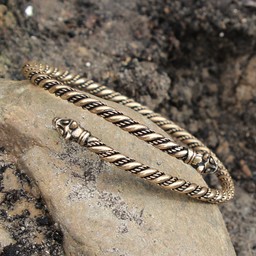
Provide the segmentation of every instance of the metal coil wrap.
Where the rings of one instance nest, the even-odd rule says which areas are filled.
[[[213,189],[206,187],[202,187],[178,178],[169,176],[129,158],[110,148],[91,135],[89,137],[92,142],[83,144],[105,160],[116,165],[121,169],[127,170],[138,175],[138,176],[164,187],[183,193],[200,200],[212,203],[220,203],[231,199],[234,195],[234,187],[233,182],[227,170],[219,160],[204,144],[189,133],[171,121],[154,112],[148,108],[123,95],[93,81],[54,67],[46,65],[34,63],[26,63],[23,68],[23,74],[35,85],[43,88],[53,94],[77,106],[87,110],[103,118],[107,121],[112,123],[121,129],[152,145],[162,151],[190,165],[201,174],[214,173],[219,179],[222,189]],[[121,104],[134,110],[146,117],[172,136],[167,138],[144,125],[136,121],[113,108],[108,106],[99,100],[92,98],[89,94]],[[79,139],[83,142],[88,141],[88,138],[83,137]],[[72,120],[66,121],[66,123],[77,123]],[[84,135],[89,133],[79,126],[80,129],[84,130]],[[66,139],[74,139],[69,131],[70,137]],[[93,141],[95,146],[90,146]],[[179,144],[180,143],[187,146],[185,147]]]

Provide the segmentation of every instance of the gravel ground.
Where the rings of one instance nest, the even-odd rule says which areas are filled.
[[[255,159],[256,135],[256,50],[256,0],[174,1],[138,0],[124,1],[104,0],[36,1],[7,0],[0,2],[0,78],[11,79],[23,79],[20,70],[23,63],[30,59],[66,67],[86,75],[139,101],[175,121],[201,139],[214,150],[229,169],[236,185],[236,195],[234,201],[220,206],[238,256],[247,256],[256,255],[256,192],[256,163]],[[62,235],[57,225],[51,219],[38,191],[28,177],[14,165],[15,161],[11,156],[11,152],[6,152],[1,147],[0,192],[0,221],[11,233],[13,238],[17,243],[5,249],[3,255],[14,255],[15,250],[20,255],[44,255],[62,255]],[[208,181],[214,186],[214,180]],[[16,207],[20,211],[12,212]],[[11,183],[5,182],[11,178]]]

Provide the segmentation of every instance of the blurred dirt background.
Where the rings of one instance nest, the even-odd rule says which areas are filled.
[[[247,256],[256,255],[256,151],[256,0],[211,0],[207,1],[175,0],[135,0],[125,1],[103,0],[95,1],[91,0],[46,0],[42,1],[36,0],[0,0],[0,78],[18,80],[23,79],[20,71],[23,63],[31,59],[68,68],[86,75],[139,101],[175,121],[201,139],[214,150],[229,169],[236,185],[236,195],[233,201],[220,206],[235,249],[238,256]],[[1,255],[58,255],[63,255],[62,246],[62,235],[57,224],[53,222],[33,182],[20,170],[15,165],[15,160],[4,148],[0,148],[0,222],[11,233],[14,244],[5,247]],[[216,181],[209,179],[213,186]]]

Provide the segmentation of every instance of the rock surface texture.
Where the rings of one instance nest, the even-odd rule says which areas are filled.
[[[36,183],[42,195],[53,218],[60,226],[64,236],[64,248],[66,255],[123,255],[127,256],[140,255],[155,256],[168,255],[227,255],[231,256],[235,254],[218,206],[199,202],[171,191],[164,190],[103,162],[95,155],[73,143],[64,141],[52,128],[51,121],[55,116],[74,118],[107,144],[117,149],[121,152],[140,161],[167,173],[179,176],[200,184],[205,184],[200,175],[190,167],[139,140],[100,118],[86,111],[72,105],[26,82],[2,81],[0,89],[1,100],[0,107],[0,142],[15,158],[18,164]],[[147,125],[154,130],[164,134],[159,128],[149,121],[131,110],[112,103],[108,103],[126,114]]]

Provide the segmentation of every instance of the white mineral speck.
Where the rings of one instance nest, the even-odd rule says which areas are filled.
[[[30,5],[26,7],[25,11],[25,15],[28,17],[34,16],[33,15],[33,6]]]
[[[233,13],[236,14],[238,13],[238,9],[233,9]]]
[[[90,62],[86,62],[85,66],[86,64],[86,67],[91,67],[91,63]]]
[[[223,38],[225,36],[224,32],[220,32],[219,35],[219,37]]]

